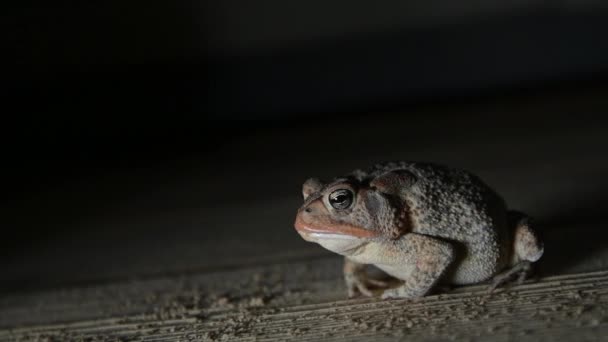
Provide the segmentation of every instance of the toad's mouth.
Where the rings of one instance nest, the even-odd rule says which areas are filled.
[[[377,236],[376,232],[369,230],[342,223],[333,223],[325,225],[307,223],[298,215],[294,224],[295,228],[304,238],[311,237],[341,239],[350,239],[371,238]]]

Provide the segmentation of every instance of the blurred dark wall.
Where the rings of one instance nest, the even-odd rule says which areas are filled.
[[[414,100],[447,96],[475,95],[497,89],[540,86],[548,82],[597,79],[604,77],[608,60],[608,44],[605,38],[608,27],[607,6],[600,1],[491,1],[487,2],[471,1],[390,1],[374,4],[362,1],[243,1],[82,1],[64,0],[52,2],[30,1],[3,4],[2,20],[9,37],[6,51],[9,61],[3,82],[12,103],[22,113],[35,113],[37,121],[49,125],[66,118],[83,130],[112,119],[105,129],[128,124],[122,113],[141,119],[136,124],[156,122],[159,128],[179,117],[188,119],[284,117],[297,113],[352,112],[395,108]]]
[[[148,154],[152,159],[163,150],[165,156],[178,155],[181,150],[170,146],[209,148],[239,134],[252,134],[249,124],[220,124],[208,119],[296,119],[317,114],[316,120],[387,110],[410,116],[407,106],[416,103],[462,100],[542,91],[552,87],[570,89],[605,81],[608,62],[608,7],[602,1],[460,1],[388,1],[376,4],[362,1],[252,1],[240,0],[214,1],[42,1],[4,2],[1,16],[6,39],[3,54],[8,59],[1,79],[6,133],[7,156],[32,161],[43,158],[92,159],[123,154],[129,158]]]
[[[3,99],[5,157],[16,174],[33,172],[40,160],[93,160],[101,158],[174,158],[189,148],[204,150],[243,134],[255,134],[249,124],[220,124],[208,119],[296,119],[317,114],[311,121],[370,112],[392,111],[411,116],[406,106],[416,103],[476,99],[480,97],[541,91],[553,87],[568,89],[605,81],[608,62],[608,7],[602,1],[459,1],[389,1],[373,4],[363,1],[255,1],[237,0],[215,1],[46,1],[3,2],[0,16],[6,36],[3,53],[7,60],[1,80]]]

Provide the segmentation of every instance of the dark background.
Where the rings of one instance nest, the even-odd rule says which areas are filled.
[[[604,210],[605,125],[601,117],[608,108],[606,85],[608,66],[608,8],[600,1],[463,1],[387,1],[377,5],[362,1],[168,1],[105,1],[27,1],[3,4],[4,57],[8,57],[1,80],[3,91],[3,166],[2,216],[3,290],[17,290],[241,264],[255,255],[259,264],[284,254],[299,257],[323,252],[302,242],[291,230],[291,216],[299,204],[299,186],[306,177],[319,174],[325,178],[384,159],[428,159],[468,167],[488,178],[518,204],[537,210],[547,223],[598,222]],[[598,250],[605,235],[589,230]],[[556,239],[562,241],[580,235],[573,231]],[[551,201],[571,198],[565,206]]]

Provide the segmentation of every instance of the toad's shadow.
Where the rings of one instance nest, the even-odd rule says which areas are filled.
[[[579,271],[592,271],[603,265],[607,265],[607,261],[591,259],[594,254],[600,259],[600,251],[608,249],[608,228],[604,226],[605,217],[608,212],[608,197],[606,191],[591,193],[583,199],[569,198],[569,204],[556,208],[555,214],[549,216],[536,218],[535,228],[537,228],[544,242],[545,248],[544,255],[538,263],[538,269],[539,275],[546,276]]]

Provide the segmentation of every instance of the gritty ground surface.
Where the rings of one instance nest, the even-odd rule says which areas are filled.
[[[608,271],[551,277],[487,294],[487,286],[481,285],[457,288],[417,300],[397,300],[383,301],[377,298],[362,298],[347,300],[339,271],[340,260],[336,258],[321,258],[316,260],[168,278],[151,279],[69,290],[45,292],[1,299],[0,304],[0,340],[37,341],[226,341],[349,340],[447,340],[504,340],[541,341],[568,340],[587,341],[606,340],[608,336]]]
[[[608,89],[598,89],[590,92],[546,95],[505,103],[498,101],[472,105],[443,105],[417,109],[420,115],[359,117],[350,122],[305,123],[287,131],[270,129],[224,145],[214,153],[153,168],[112,169],[101,177],[84,170],[75,181],[46,188],[35,195],[19,197],[1,209],[2,226],[17,231],[46,226],[51,233],[2,257],[0,279],[0,340],[208,340],[368,340],[370,335],[379,340],[451,340],[607,340],[608,232],[604,219],[608,208],[608,171],[606,125],[591,116],[608,112]],[[483,287],[470,287],[412,302],[400,300],[384,302],[375,298],[346,300],[339,257],[301,239],[292,228],[295,211],[301,202],[300,185],[309,176],[328,178],[377,161],[402,159],[436,161],[471,169],[499,191],[511,206],[535,216],[547,246],[538,271],[542,281],[486,296]]]

